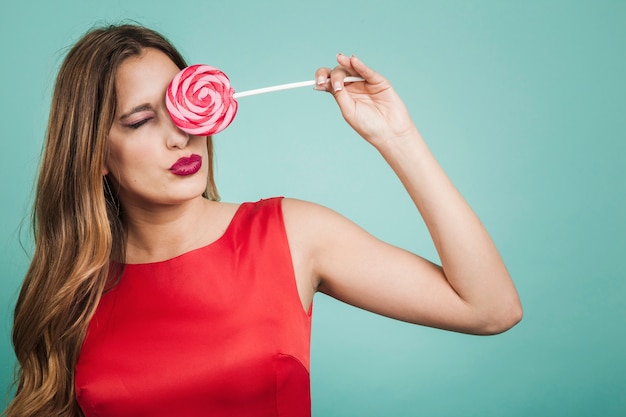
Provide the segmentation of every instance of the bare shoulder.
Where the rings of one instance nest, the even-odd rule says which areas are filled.
[[[326,232],[334,230],[337,231],[337,227],[346,227],[354,224],[344,216],[329,208],[319,204],[302,200],[289,198],[285,198],[282,203],[283,213],[286,228],[289,234],[296,238],[302,238],[309,239],[322,235]]]
[[[293,255],[297,256],[305,253],[310,246],[311,239],[314,237],[315,223],[323,222],[321,218],[327,216],[330,210],[320,205],[310,202],[302,200],[289,198],[282,199],[282,208],[285,227],[288,238]]]
[[[284,198],[282,201],[282,207],[285,219],[289,218],[292,221],[303,217],[323,215],[326,212],[331,210],[321,205],[311,202],[303,200],[291,198]]]
[[[347,261],[346,254],[350,254],[353,258],[355,252],[366,253],[362,250],[369,246],[376,250],[380,249],[377,245],[385,244],[344,216],[329,208],[315,203],[293,199],[283,199],[283,209],[285,226],[294,258],[305,263],[312,271],[314,281],[320,283],[323,278],[329,275],[326,270],[330,263]]]

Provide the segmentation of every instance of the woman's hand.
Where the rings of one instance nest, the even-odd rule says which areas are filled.
[[[354,56],[349,57],[338,53],[337,58],[338,66],[333,69],[327,68],[321,68],[316,71],[317,89],[323,91],[327,91],[333,94],[345,119],[353,129],[374,146],[378,148],[390,140],[415,134],[417,130],[410,117],[405,105],[385,78],[367,66],[360,60]],[[346,76],[361,76],[366,81],[343,84]]]

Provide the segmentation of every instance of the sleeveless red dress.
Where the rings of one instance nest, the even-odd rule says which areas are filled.
[[[163,262],[126,265],[121,281],[103,296],[88,329],[75,370],[76,398],[86,417],[194,416],[265,417],[310,416],[309,364],[311,313],[304,310],[299,298],[282,214],[281,198],[274,198],[240,205],[223,236],[211,244]]]

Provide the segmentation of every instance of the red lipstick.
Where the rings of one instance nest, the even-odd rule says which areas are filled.
[[[177,160],[169,169],[173,174],[181,176],[186,176],[194,174],[199,171],[202,165],[202,156],[195,154],[193,154],[188,157],[182,157]]]

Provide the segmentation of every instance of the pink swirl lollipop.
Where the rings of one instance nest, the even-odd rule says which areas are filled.
[[[192,65],[179,72],[170,83],[166,96],[166,106],[171,118],[180,129],[192,135],[201,136],[212,135],[223,130],[231,123],[235,116],[238,108],[238,104],[234,97],[234,91],[227,76],[219,69],[206,65]]]
[[[238,108],[237,97],[241,97],[294,88],[315,85],[315,81],[306,81],[275,86],[235,93],[227,76],[218,69],[207,65],[197,64],[184,69],[175,76],[168,87],[166,97],[166,106],[171,118],[180,129],[192,135],[199,136],[206,136],[215,134],[225,129],[231,123],[235,116]],[[344,81],[349,82],[364,81],[362,77],[346,77]]]

